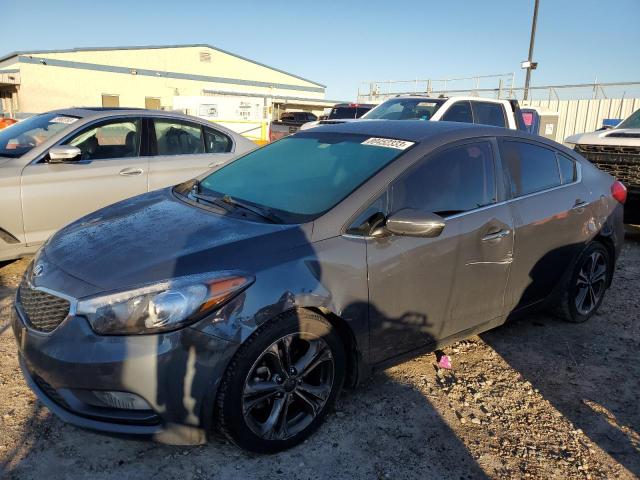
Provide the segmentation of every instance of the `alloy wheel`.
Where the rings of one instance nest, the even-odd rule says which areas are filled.
[[[584,259],[577,277],[576,286],[575,305],[578,312],[582,315],[589,315],[598,305],[604,293],[606,286],[608,267],[606,258],[601,252],[595,251]]]
[[[295,333],[284,336],[273,343],[261,354],[253,365],[245,381],[242,397],[242,410],[246,423],[255,434],[262,438],[270,440],[285,440],[304,430],[323,409],[333,389],[335,362],[330,348],[324,339],[307,333]]]

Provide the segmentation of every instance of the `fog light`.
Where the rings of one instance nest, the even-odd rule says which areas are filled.
[[[108,391],[92,391],[93,395],[103,403],[108,406],[113,408],[131,410],[150,410],[151,408],[149,404],[142,398],[134,394],[126,392]]]

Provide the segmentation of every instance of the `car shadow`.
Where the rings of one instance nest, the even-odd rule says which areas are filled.
[[[636,284],[640,275],[640,267],[632,262],[618,263],[612,284],[599,312],[584,324],[566,323],[546,313],[536,313],[512,321],[499,328],[481,334],[481,339],[536,388],[547,401],[605,452],[636,476],[640,476],[640,410],[637,406],[637,396],[640,389],[640,364],[636,362],[625,362],[631,352],[640,352],[637,327],[630,322],[630,315],[638,316],[637,291],[632,291],[629,280],[634,279]],[[637,244],[640,240],[640,231],[628,231],[625,241]]]

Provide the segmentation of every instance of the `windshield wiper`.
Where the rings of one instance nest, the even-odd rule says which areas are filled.
[[[227,194],[222,197],[222,202],[233,206],[238,207],[251,212],[273,223],[282,223],[282,220],[276,215],[272,213],[269,209],[255,205],[246,203],[233,198]]]
[[[221,197],[213,196],[200,193],[200,184],[198,180],[194,180],[191,190],[188,194],[197,200],[207,202],[223,208],[228,211],[231,211],[229,207],[234,207],[246,210],[271,222],[272,223],[283,223],[281,219],[269,210],[256,205],[252,205],[235,199],[228,195],[224,195]]]

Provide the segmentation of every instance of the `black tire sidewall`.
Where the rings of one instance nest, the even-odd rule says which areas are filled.
[[[589,245],[582,253],[576,265],[568,286],[567,304],[566,307],[569,312],[571,321],[577,323],[583,323],[596,314],[602,303],[606,292],[607,287],[610,281],[612,273],[611,269],[612,267],[610,256],[608,250],[600,243],[595,242]],[[575,302],[578,288],[577,283],[578,276],[581,269],[586,258],[596,251],[600,253],[604,256],[607,266],[607,277],[605,281],[605,288],[596,305],[589,314],[585,315],[581,314],[577,309]]]
[[[344,382],[346,367],[346,358],[343,344],[336,331],[324,317],[313,312],[303,311],[292,311],[277,317],[261,327],[250,337],[236,354],[223,380],[221,388],[224,393],[219,413],[222,417],[225,434],[240,447],[258,453],[272,453],[286,449],[300,443],[315,431],[323,421],[325,416],[335,403]],[[331,349],[334,360],[334,383],[328,399],[323,408],[309,426],[294,436],[285,440],[266,440],[256,435],[245,422],[242,410],[242,395],[245,381],[258,357],[276,340],[292,333],[308,333],[323,338]]]

